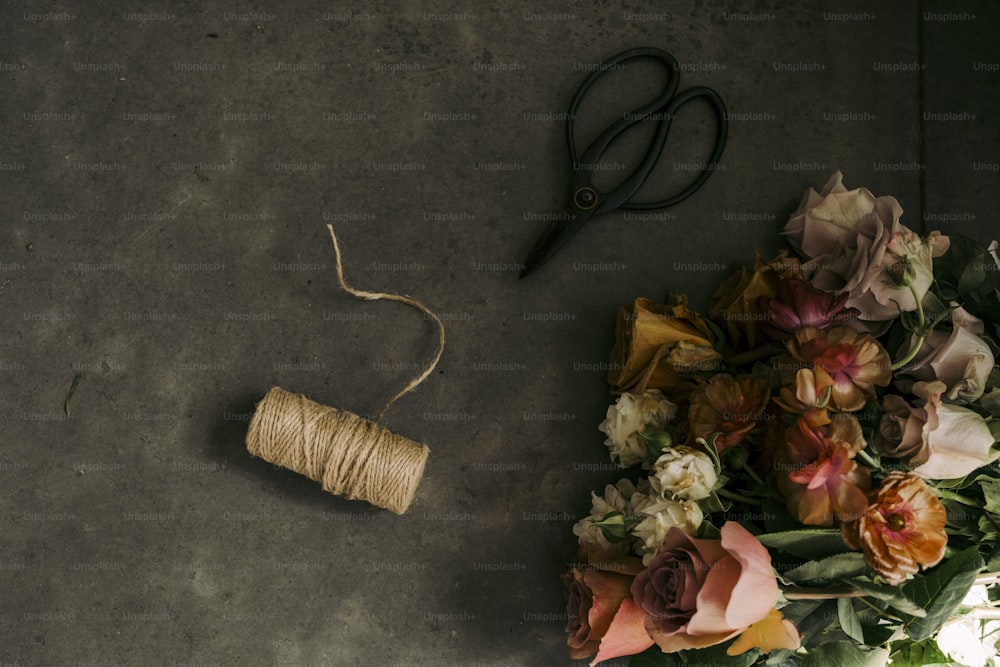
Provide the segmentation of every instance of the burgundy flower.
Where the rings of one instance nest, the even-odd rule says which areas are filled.
[[[857,309],[845,306],[850,294],[845,292],[839,294],[816,289],[804,280],[792,278],[780,281],[777,286],[777,294],[776,298],[762,297],[758,300],[758,306],[765,315],[760,327],[773,339],[781,341],[786,340],[798,330],[804,327],[812,327],[824,329],[857,317],[860,313]]]

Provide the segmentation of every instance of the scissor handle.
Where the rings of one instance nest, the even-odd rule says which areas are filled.
[[[673,55],[654,47],[643,47],[628,50],[611,57],[585,79],[577,91],[567,111],[566,124],[566,138],[573,169],[571,206],[596,213],[614,209],[645,210],[664,208],[682,201],[698,190],[713,173],[712,166],[716,164],[724,151],[728,130],[725,106],[720,96],[708,87],[694,87],[674,96],[679,83],[680,68]],[[625,115],[603,131],[587,148],[579,158],[575,142],[575,114],[583,98],[597,80],[622,62],[643,57],[655,59],[667,68],[668,80],[662,93],[651,101]],[[674,116],[686,103],[703,97],[716,113],[717,131],[711,155],[695,179],[677,194],[657,202],[628,203],[651,173],[663,151],[667,135]],[[634,125],[652,119],[656,120],[657,126],[652,142],[641,162],[631,175],[610,192],[601,192],[594,187],[592,181],[594,167],[614,139]]]

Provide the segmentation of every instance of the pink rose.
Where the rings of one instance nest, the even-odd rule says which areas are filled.
[[[914,360],[897,373],[899,377],[923,381],[941,380],[946,386],[945,395],[949,401],[960,403],[970,403],[978,399],[984,392],[987,379],[994,367],[995,359],[992,351],[982,338],[972,332],[970,328],[982,331],[982,322],[976,319],[969,319],[963,311],[958,319],[953,319],[954,328],[951,333],[934,329],[926,336]],[[902,357],[917,341],[912,336],[898,353]],[[907,390],[907,382],[897,382],[903,390]]]
[[[671,529],[661,549],[645,570],[637,575],[631,587],[632,599],[645,615],[645,627],[653,641],[665,652],[702,648],[721,643],[738,635],[749,626],[764,619],[775,606],[778,588],[767,550],[740,524],[728,520],[721,528],[721,541],[690,537],[678,528]]]
[[[947,388],[942,381],[914,383],[913,392],[926,402],[922,407],[916,408],[908,405],[899,396],[885,396],[884,411],[876,445],[889,456],[907,457],[916,474],[929,479],[957,479],[965,476],[994,459],[992,448],[994,439],[984,419],[972,410],[941,402],[941,394]]]
[[[846,306],[860,310],[860,320],[883,321],[894,319],[899,313],[916,310],[917,300],[924,297],[932,281],[932,258],[942,255],[948,247],[948,239],[935,232],[923,239],[898,222],[903,211],[896,198],[886,196],[876,198],[865,187],[847,191],[842,182],[842,175],[838,170],[819,193],[809,189],[800,207],[785,226],[784,231],[794,248],[811,260],[802,265],[803,271],[813,286],[824,291],[849,294]]]
[[[591,548],[582,554],[587,562],[571,569],[562,576],[567,600],[567,641],[570,657],[575,660],[594,656],[591,665],[617,657],[641,653],[654,643],[644,628],[644,616],[631,600],[630,588],[636,573],[643,568],[638,558],[617,556],[596,548]]]

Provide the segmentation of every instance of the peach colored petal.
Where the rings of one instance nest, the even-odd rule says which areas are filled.
[[[644,613],[633,602],[630,598],[623,599],[621,604],[600,644],[599,650],[589,665],[593,666],[602,661],[624,656],[640,653],[650,647],[653,643],[644,625]]]
[[[791,495],[788,499],[788,509],[802,524],[824,526],[833,524],[833,514],[829,495],[825,489],[813,491],[804,489]]]
[[[732,656],[739,655],[754,648],[759,648],[765,653],[782,648],[792,650],[798,649],[800,645],[800,636],[793,623],[783,617],[782,613],[776,609],[771,609],[764,618],[748,627],[727,649],[727,655]]]
[[[583,582],[592,592],[592,604],[588,616],[588,622],[591,628],[591,636],[601,637],[607,630],[622,601],[631,595],[630,590],[633,577],[624,575],[594,571],[584,571],[583,576]]]
[[[703,635],[740,629],[729,624],[727,616],[731,595],[741,576],[740,564],[733,556],[728,554],[713,565],[697,597],[697,609],[688,622],[685,630],[692,635]]]
[[[726,522],[720,530],[722,545],[736,560],[741,566],[741,575],[731,594],[727,618],[730,627],[741,627],[760,620],[774,605],[777,598],[778,588],[776,578],[772,570],[770,555],[765,547],[741,525],[735,522]]]
[[[866,400],[865,395],[862,390],[849,380],[843,380],[834,382],[832,392],[832,400],[839,410],[850,412],[860,410],[864,405]]]
[[[706,564],[711,565],[727,555],[727,553],[722,544],[719,540],[705,539],[697,538],[688,536],[679,529],[672,527],[671,532],[676,531],[687,538],[693,548],[696,549],[701,558]]]

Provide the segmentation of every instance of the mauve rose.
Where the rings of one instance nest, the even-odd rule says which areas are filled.
[[[811,189],[806,194],[799,209],[789,220],[784,229],[791,245],[810,260],[802,265],[803,271],[814,287],[825,291],[849,294],[847,306],[860,310],[859,320],[886,321],[895,318],[901,311],[913,311],[930,286],[932,278],[931,259],[945,253],[949,239],[934,232],[924,239],[901,224],[902,208],[893,196],[875,197],[865,187],[847,191],[842,182],[842,175],[838,170],[819,193]]]
[[[631,587],[632,599],[645,615],[645,625],[650,637],[665,652],[702,648],[723,642],[736,636],[752,624],[764,619],[775,606],[778,588],[768,552],[746,529],[736,522],[728,521],[721,527],[721,540],[692,538],[679,529],[671,529],[660,551],[643,571],[637,575]]]
[[[833,249],[842,234],[854,228],[859,218],[871,213],[876,198],[865,187],[849,191],[843,184],[843,173],[837,170],[818,193],[813,187],[805,193],[798,209],[790,218],[783,230],[793,248],[802,255],[811,258],[827,254]]]
[[[897,373],[898,377],[924,381],[941,380],[947,387],[945,395],[949,401],[960,403],[970,403],[978,399],[984,392],[987,379],[994,367],[995,357],[985,341],[959,322],[964,322],[974,329],[982,325],[981,321],[965,320],[956,320],[952,332],[933,330],[926,336],[914,360]],[[913,335],[896,355],[903,356],[916,342]],[[910,386],[908,382],[897,382],[904,391]]]
[[[963,477],[993,460],[992,446],[994,439],[984,419],[974,411],[940,401],[946,387],[942,381],[914,383],[913,392],[924,401],[924,406],[915,408],[908,405],[901,398],[888,396],[884,400],[885,411],[876,443],[883,452],[893,457],[908,457],[908,462],[921,477],[933,479],[955,479]],[[903,422],[904,408],[909,410],[909,416]]]

